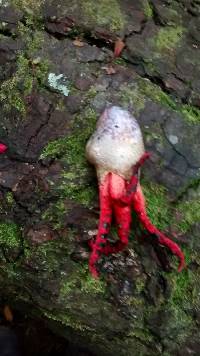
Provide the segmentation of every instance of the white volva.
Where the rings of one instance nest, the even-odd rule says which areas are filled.
[[[141,130],[135,118],[126,110],[117,106],[112,106],[104,110],[98,121],[96,130],[87,143],[86,148],[86,154],[87,158],[96,168],[99,180],[101,181],[108,172],[116,173],[126,179],[130,179],[133,167],[139,160],[144,153],[144,145]]]

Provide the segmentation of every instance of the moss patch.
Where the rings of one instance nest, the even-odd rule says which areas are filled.
[[[145,105],[146,98],[145,97],[139,88],[136,82],[135,84],[121,85],[118,94],[118,99],[124,107],[130,108],[131,107],[133,108],[134,112],[136,115],[140,113],[140,111],[144,109]]]
[[[17,63],[17,67],[16,71],[10,79],[3,81],[0,92],[0,101],[3,106],[5,111],[8,112],[13,108],[23,115],[25,116],[26,112],[26,98],[32,91],[34,87],[34,89],[38,88],[43,85],[47,77],[48,67],[48,61],[40,59],[39,57],[37,61],[33,59],[34,55],[43,43],[43,34],[39,31],[35,31],[33,36],[30,29],[22,24],[19,25],[19,32],[26,44],[26,49],[22,52],[18,54],[16,62]]]
[[[143,96],[145,96],[158,103],[162,104],[162,105],[182,114],[184,119],[189,123],[193,124],[198,123],[200,122],[200,110],[197,108],[190,105],[185,104],[183,105],[175,101],[157,85],[152,83],[147,79],[140,79],[136,82],[138,83],[139,90]]]
[[[61,283],[60,296],[65,299],[67,295],[73,292],[74,288],[78,288],[82,293],[83,294],[89,294],[96,295],[105,294],[105,291],[106,287],[105,282],[99,279],[94,279],[91,275],[88,269],[87,265],[83,266],[77,266],[76,270],[70,275],[70,279],[68,281],[65,277]]]
[[[1,222],[0,225],[0,245],[5,246],[11,248],[19,247],[19,246],[21,243],[21,239],[20,228],[15,224],[11,222]]]
[[[147,205],[148,214],[152,222],[160,229],[164,229],[168,226],[171,225],[175,228],[180,232],[184,233],[190,230],[191,226],[200,221],[200,203],[199,199],[192,199],[185,201],[179,201],[175,204],[172,205],[169,200],[167,189],[160,185],[153,183],[148,183],[144,181],[142,185],[143,190]]]
[[[108,27],[111,31],[118,31],[124,28],[124,17],[122,12],[121,11],[120,6],[117,0],[104,0],[100,1],[86,0],[82,2],[82,5],[83,11],[88,20],[90,20],[91,19],[96,25]]]
[[[73,199],[89,207],[97,193],[87,180],[88,178],[88,164],[85,155],[85,146],[88,139],[94,130],[96,122],[96,114],[94,110],[87,108],[84,113],[76,117],[74,123],[75,129],[73,134],[49,143],[42,153],[41,158],[52,157],[62,157],[62,161],[66,169],[63,170],[61,183],[57,188],[58,193],[62,199],[67,198]]]
[[[20,10],[25,12],[26,13],[30,16],[32,15],[33,16],[39,15],[39,11],[41,7],[41,6],[44,2],[44,0],[11,0],[11,3],[15,6]]]
[[[183,27],[179,26],[175,27],[167,27],[161,28],[156,36],[153,40],[155,41],[155,45],[158,51],[169,51],[173,50],[177,47],[183,36],[184,31]]]
[[[149,19],[153,17],[153,11],[151,6],[148,0],[144,0],[143,5],[144,13],[146,18]]]
[[[94,330],[86,325],[86,324],[78,322],[77,319],[75,322],[74,320],[68,313],[60,312],[61,313],[57,312],[55,313],[48,311],[41,311],[44,316],[51,320],[57,321],[58,322],[66,326],[68,326],[74,329],[74,330],[81,331],[85,333],[87,331],[94,331]]]
[[[171,273],[170,278],[171,294],[168,300],[167,305],[169,312],[171,311],[172,315],[170,319],[170,323],[169,325],[172,332],[176,334],[176,341],[179,345],[187,339],[193,333],[195,326],[195,322],[192,316],[194,310],[199,308],[200,304],[199,291],[199,285],[197,279],[197,275],[193,272],[187,269],[186,269],[179,273],[175,272]],[[187,255],[187,251],[184,251],[186,258],[186,262],[189,262],[189,259]]]
[[[198,199],[196,200],[195,199],[191,200],[185,201],[178,203],[177,207],[177,211],[179,216],[179,220],[176,218],[175,217],[174,224],[178,224],[178,227],[183,233],[189,230],[192,225],[198,222],[200,222],[200,200]]]
[[[154,224],[160,229],[164,229],[168,226],[171,219],[172,214],[167,193],[167,190],[163,187],[159,185],[151,183],[150,184],[145,182],[142,185],[147,204],[147,211],[150,218],[153,224]]]

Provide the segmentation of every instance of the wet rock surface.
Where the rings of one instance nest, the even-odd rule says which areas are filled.
[[[41,2],[37,0],[37,12],[32,2],[0,2],[0,84],[0,141],[8,145],[9,149],[0,159],[0,287],[2,296],[11,300],[20,310],[24,304],[31,315],[39,315],[58,333],[86,347],[98,355],[176,355],[199,354],[199,320],[199,227],[200,135],[199,88],[200,56],[199,43],[199,4],[195,1],[128,1],[55,1]],[[131,111],[138,120],[144,135],[146,149],[151,152],[151,157],[142,170],[142,179],[150,216],[154,223],[166,232],[185,249],[188,267],[181,275],[175,272],[175,263],[167,251],[146,236],[134,218],[128,249],[120,254],[102,258],[99,264],[101,280],[93,280],[89,274],[87,264],[90,249],[88,243],[95,235],[99,216],[97,183],[95,173],[86,161],[84,152],[87,139],[94,130],[97,119],[105,105],[118,104]],[[119,59],[113,59],[114,42],[120,37],[126,46]],[[112,244],[117,239],[113,231],[109,237]]]

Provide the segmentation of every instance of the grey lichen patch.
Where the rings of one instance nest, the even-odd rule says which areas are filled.
[[[70,92],[70,87],[69,89],[70,84],[68,80],[63,74],[59,74],[57,75],[54,73],[49,73],[48,76],[48,83],[50,87],[59,92],[65,96],[68,96]]]
[[[85,17],[88,18],[88,21],[92,20],[97,26],[104,26],[108,28],[112,31],[119,31],[123,29],[125,20],[119,4],[118,0],[108,0],[96,1],[90,0],[86,0],[82,2],[82,7]]]

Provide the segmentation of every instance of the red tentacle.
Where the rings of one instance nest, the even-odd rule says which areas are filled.
[[[108,255],[113,253],[117,253],[121,251],[128,245],[130,228],[131,220],[131,210],[130,206],[123,206],[118,203],[119,202],[114,202],[114,208],[115,218],[118,228],[118,234],[119,240],[113,245],[107,243],[103,251],[105,255]]]
[[[110,227],[112,216],[112,210],[110,194],[109,190],[110,180],[110,174],[107,174],[103,182],[103,183],[100,184],[99,188],[100,210],[100,216],[99,221],[98,232],[95,240],[93,244],[92,245],[92,252],[90,256],[89,263],[89,268],[93,276],[97,278],[98,276],[98,272],[96,268],[96,265],[102,254],[104,250],[107,241],[106,240],[107,235],[110,229]]]
[[[133,203],[134,209],[136,212],[140,221],[146,230],[152,234],[156,235],[158,239],[159,243],[169,248],[173,254],[177,256],[178,257],[180,262],[179,263],[178,271],[180,272],[185,266],[185,260],[184,255],[180,248],[175,242],[171,240],[167,237],[152,224],[148,216],[147,215],[145,204],[145,199],[142,192],[140,185],[138,185],[136,193],[133,196]]]
[[[122,202],[125,204],[131,204],[131,202],[136,191],[139,180],[138,177],[139,169],[150,156],[150,154],[149,152],[145,152],[140,159],[134,166],[133,169],[132,176],[129,183],[127,184],[126,189],[126,194],[121,198],[121,202]]]

